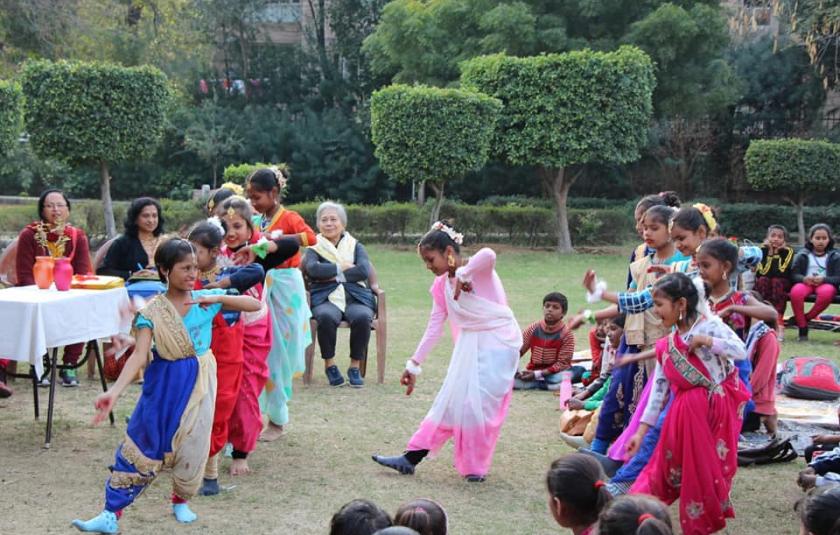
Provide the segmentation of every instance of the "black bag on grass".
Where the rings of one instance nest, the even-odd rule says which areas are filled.
[[[786,439],[781,439],[775,438],[769,442],[758,446],[754,446],[742,447],[739,443],[738,456],[738,466],[741,467],[776,463],[789,462],[795,460],[798,456],[792,444],[790,438]]]

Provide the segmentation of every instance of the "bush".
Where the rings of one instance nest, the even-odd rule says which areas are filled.
[[[758,243],[764,240],[768,225],[773,224],[780,224],[785,226],[790,233],[795,233],[797,228],[797,215],[796,210],[793,206],[749,203],[723,205],[718,209],[718,213],[722,234],[736,236],[740,239],[747,239]],[[828,206],[826,207],[805,207],[804,212],[805,229],[816,223],[826,223],[836,232],[840,232],[840,206]]]
[[[252,164],[244,163],[236,165],[230,165],[225,168],[223,174],[223,178],[225,182],[232,182],[245,187],[247,178],[255,171],[262,168],[271,167],[276,167],[282,171],[287,176],[290,168],[284,163],[271,164],[261,163],[254,163]]]
[[[9,151],[17,141],[21,131],[22,125],[22,110],[23,98],[20,87],[13,83],[0,80],[0,155],[8,153]]]

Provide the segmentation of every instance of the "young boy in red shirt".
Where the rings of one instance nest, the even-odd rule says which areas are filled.
[[[543,298],[543,319],[528,326],[523,333],[523,343],[519,355],[525,355],[530,349],[531,357],[524,370],[517,372],[513,389],[524,390],[534,389],[553,390],[558,389],[561,381],[561,372],[569,370],[573,373],[572,382],[579,382],[584,371],[583,367],[571,365],[575,346],[574,333],[562,321],[568,310],[568,299],[560,292],[552,292]]]

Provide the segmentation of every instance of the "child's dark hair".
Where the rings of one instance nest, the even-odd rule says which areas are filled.
[[[612,501],[602,512],[598,520],[598,534],[603,535],[672,535],[673,528],[667,507],[655,497],[643,495],[624,495]]]
[[[677,208],[680,206],[681,202],[675,191],[666,191],[658,194],[648,195],[639,200],[635,208],[643,213],[653,206],[667,206]]]
[[[809,251],[813,251],[813,245],[811,241],[812,237],[817,231],[822,230],[826,232],[829,238],[826,248],[827,251],[833,249],[835,244],[831,228],[826,224],[822,223],[818,223],[809,228],[808,234],[808,239],[805,246]]]
[[[563,294],[559,292],[552,292],[543,297],[543,306],[548,302],[557,303],[561,306],[564,314],[568,312],[568,301],[567,297]]]
[[[695,206],[683,206],[672,216],[672,221],[674,225],[691,232],[696,232],[702,227],[706,229],[707,235],[710,235],[714,229],[711,228],[708,221],[701,210]],[[713,209],[709,208],[711,217],[716,220],[716,217]]]
[[[212,216],[224,201],[235,195],[234,190],[223,187],[214,192],[214,194],[208,199],[206,207],[208,214]]]
[[[448,527],[447,515],[442,506],[433,500],[425,499],[415,499],[400,506],[394,516],[394,525],[409,527],[421,535],[446,535]]]
[[[195,225],[189,233],[188,240],[208,249],[213,249],[221,246],[224,235],[223,231],[216,225],[207,221],[203,221]]]
[[[247,179],[247,183],[249,187],[258,191],[269,192],[276,188],[279,195],[283,191],[285,184],[285,178],[282,171],[269,168],[260,168],[252,173]]]
[[[655,282],[652,291],[653,294],[661,293],[673,302],[681,298],[685,298],[687,302],[686,318],[690,323],[697,315],[697,309],[700,298],[698,290],[691,278],[683,273],[671,273],[663,276]]]
[[[623,329],[625,325],[626,314],[622,313],[617,315],[610,318],[609,323],[616,325],[621,328]]]
[[[422,237],[418,245],[418,249],[424,249],[437,251],[441,253],[445,252],[447,247],[451,246],[456,254],[460,254],[460,245],[448,233],[443,230],[438,230],[433,228]],[[456,232],[452,224],[444,223],[447,228],[454,233]]]
[[[252,232],[254,231],[252,216],[253,216],[253,211],[248,201],[241,197],[238,196],[234,196],[224,201],[222,205],[222,216],[229,215],[231,210],[241,217]],[[222,218],[223,226],[225,221]]]
[[[657,222],[663,225],[668,226],[672,219],[675,213],[674,209],[672,207],[664,205],[659,205],[649,208],[644,214],[643,221],[652,221]]]
[[[840,535],[840,487],[836,486],[822,491],[818,490],[798,502],[796,508],[800,514],[801,521],[806,530],[814,535]]]
[[[37,203],[38,215],[39,219],[44,220],[44,208],[47,196],[53,193],[56,193],[62,196],[67,207],[69,213],[71,209],[71,205],[69,200],[64,192],[58,189],[54,188],[50,188],[43,191],[40,195]]]
[[[166,283],[166,273],[170,272],[177,263],[181,262],[186,258],[195,254],[194,248],[190,242],[178,237],[165,240],[157,249],[154,256],[155,265],[157,266],[159,276],[162,282]]]
[[[391,519],[385,511],[369,500],[357,499],[342,506],[340,510],[333,515],[330,524],[330,535],[371,535],[377,531],[392,525]]]
[[[139,227],[137,223],[137,219],[142,211],[148,206],[155,206],[158,217],[158,224],[153,233],[154,236],[160,236],[164,231],[164,225],[165,221],[160,203],[155,199],[148,197],[140,197],[132,201],[126,213],[124,224],[125,234],[132,237],[137,238],[139,231]]]
[[[568,507],[569,512],[569,523],[576,525],[590,525],[596,522],[599,514],[612,498],[605,485],[606,476],[600,463],[591,456],[580,453],[572,453],[557,459],[552,463],[546,477],[548,491],[552,497],[558,500]]]
[[[782,232],[785,240],[787,241],[789,238],[789,234],[787,228],[780,224],[773,224],[767,227],[767,233],[768,237],[773,230],[778,230]]]
[[[703,255],[707,255],[721,262],[729,263],[731,267],[727,270],[731,273],[737,268],[739,256],[739,249],[734,243],[724,238],[712,238],[703,242],[698,249],[698,256]]]

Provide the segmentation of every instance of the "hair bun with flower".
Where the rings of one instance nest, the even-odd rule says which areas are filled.
[[[699,211],[705,220],[710,230],[710,231],[714,232],[717,227],[717,222],[714,216],[713,210],[707,205],[703,203],[696,203],[691,206]]]
[[[276,166],[270,166],[269,169],[274,172],[278,187],[281,191],[285,189],[287,184],[287,180],[288,180],[283,171],[280,167]]]
[[[431,230],[434,231],[439,231],[443,232],[449,236],[451,240],[458,245],[462,245],[464,237],[463,234],[456,232],[455,229],[447,225],[441,221],[437,221],[432,225]]]
[[[226,189],[232,191],[234,195],[241,196],[244,194],[244,190],[242,186],[238,184],[231,182],[226,182],[221,185],[220,189]]]
[[[214,216],[207,219],[207,222],[217,228],[223,237],[227,233],[222,222],[219,217]]]

